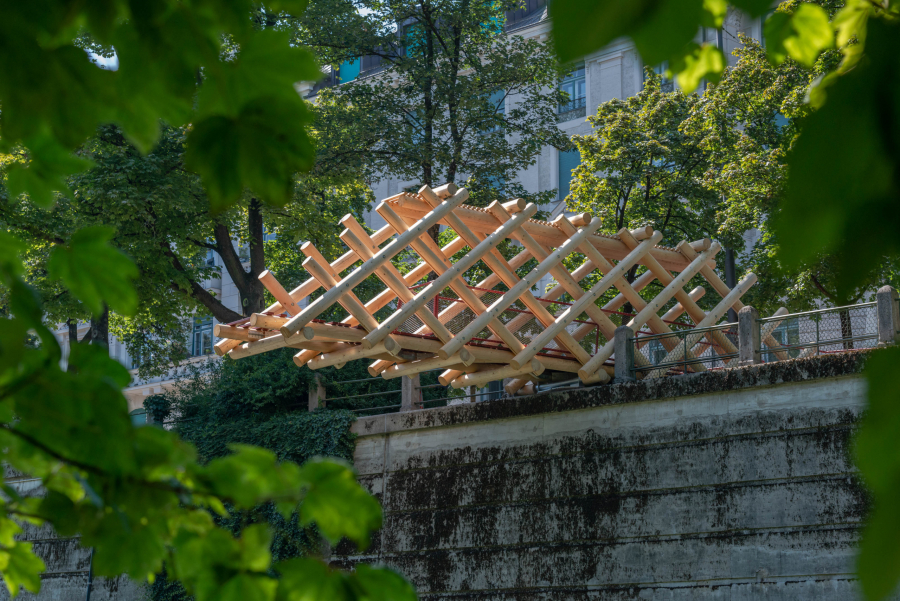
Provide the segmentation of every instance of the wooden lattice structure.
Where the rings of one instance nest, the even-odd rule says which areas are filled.
[[[310,242],[300,247],[307,257],[302,265],[313,277],[289,293],[266,271],[259,278],[278,302],[262,312],[232,324],[217,326],[215,352],[238,359],[286,346],[297,349],[295,364],[316,369],[358,359],[374,360],[368,371],[388,379],[441,368],[440,382],[455,387],[482,386],[491,381],[514,378],[506,387],[509,393],[524,393],[545,370],[574,373],[585,383],[606,383],[613,374],[614,323],[609,317],[628,302],[635,310],[625,322],[634,329],[660,334],[671,332],[670,324],[685,312],[699,329],[717,324],[729,308],[741,309],[741,298],[757,280],[752,273],[730,290],[714,271],[719,244],[708,239],[678,244],[674,249],[657,245],[663,235],[648,228],[621,231],[615,236],[597,234],[601,221],[587,214],[545,222],[532,219],[538,208],[521,200],[493,203],[485,209],[464,205],[469,193],[450,184],[434,189],[423,187],[417,194],[401,193],[382,201],[376,209],[388,224],[370,236],[349,214],[343,218],[341,239],[350,250],[330,264]],[[699,273],[722,299],[707,313],[695,302],[706,292],[701,286],[688,293],[683,287]],[[373,274],[386,286],[383,291],[364,304],[353,289]],[[420,263],[403,276],[390,259],[407,247],[421,258]],[[427,232],[435,224],[445,224],[459,236],[441,249]],[[733,341],[716,331],[704,335],[710,345],[723,355],[736,353]],[[461,276],[480,260],[492,273],[473,287]],[[340,324],[316,319],[336,302],[350,314]],[[548,272],[558,284],[538,299],[530,290]],[[686,346],[675,339],[665,342],[668,362],[681,360]],[[496,248],[503,239],[513,239],[522,250],[508,261]],[[655,279],[663,288],[648,302],[637,294]],[[563,260],[574,252],[587,259],[571,273],[564,267]],[[646,272],[630,284],[625,276],[636,263],[646,266]],[[613,287],[619,294],[602,308],[595,301]],[[521,279],[515,271],[533,258],[538,266]],[[381,323],[373,315],[386,306],[396,307]],[[588,277],[599,280],[586,291],[578,283]],[[455,263],[450,259],[466,246],[471,250]],[[663,315],[658,314],[672,298],[678,303]],[[307,299],[321,287],[326,291],[312,301]],[[693,363],[692,371],[704,371],[703,363]],[[343,278],[338,274],[361,262]],[[564,294],[574,300],[568,304],[559,300]],[[771,348],[779,344],[768,335]],[[508,291],[494,290],[501,283]]]

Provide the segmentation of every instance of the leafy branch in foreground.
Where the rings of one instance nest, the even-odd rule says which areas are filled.
[[[334,544],[344,537],[365,548],[371,532],[381,526],[381,512],[377,501],[361,488],[348,464],[331,460],[311,460],[302,465],[278,461],[271,451],[243,445],[234,445],[232,454],[200,465],[193,447],[166,430],[151,427],[135,428],[129,420],[121,388],[128,384],[131,375],[99,346],[73,345],[66,371],[59,367],[60,349],[48,328],[42,323],[41,305],[21,279],[23,264],[13,257],[24,248],[14,237],[0,231],[0,282],[6,290],[10,316],[0,330],[0,437],[3,461],[13,468],[41,479],[47,492],[42,497],[22,497],[11,486],[2,486],[6,496],[0,521],[0,563],[5,583],[14,595],[22,587],[37,593],[43,565],[28,543],[16,541],[17,519],[37,524],[48,522],[63,536],[80,535],[82,544],[94,547],[94,569],[99,576],[127,573],[133,577],[152,579],[165,563],[172,578],[177,578],[196,599],[314,599],[329,587],[349,591],[345,598],[370,597],[376,593],[400,599],[415,599],[412,589],[399,575],[386,569],[367,568],[350,574],[333,571],[317,560],[290,561],[272,566],[270,529],[262,524],[243,529],[240,539],[216,524],[212,514],[226,515],[226,503],[239,511],[270,502],[286,518],[297,510],[300,524],[315,524],[324,537]],[[70,246],[60,250],[72,263],[58,272],[69,287],[108,304],[119,291],[73,285],[85,272],[85,260],[119,281],[126,281],[133,264],[105,243],[91,242],[91,257]],[[28,344],[27,332],[34,332],[41,344]]]

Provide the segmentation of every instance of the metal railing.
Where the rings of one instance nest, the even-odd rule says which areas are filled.
[[[836,307],[758,319],[760,347],[760,356],[763,363],[875,347],[878,342],[878,328],[876,302],[869,302],[855,305]]]
[[[737,323],[727,323],[704,328],[692,328],[660,334],[646,334],[640,331],[633,341],[631,368],[631,377],[651,378],[666,375],[674,375],[720,368],[738,358]]]

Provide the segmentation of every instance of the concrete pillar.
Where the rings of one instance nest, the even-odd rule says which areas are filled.
[[[760,330],[758,321],[759,317],[758,311],[753,307],[749,306],[745,306],[738,313],[738,331],[739,365],[752,365],[761,363],[761,349]]]
[[[411,411],[419,408],[422,400],[422,394],[420,388],[420,377],[418,373],[414,375],[401,377],[401,406],[400,411],[403,412]]]
[[[898,339],[898,330],[900,330],[900,303],[898,303],[898,293],[892,286],[883,286],[877,291],[876,298],[876,304],[878,339],[878,345],[881,346],[893,345]]]
[[[634,342],[635,335],[631,327],[624,325],[616,328],[614,338],[615,372],[614,383],[629,382],[636,381],[633,372],[635,347]]]
[[[326,401],[326,396],[325,387],[320,374],[315,374],[314,381],[311,385],[309,390],[308,405],[309,412],[321,407],[325,407]]]

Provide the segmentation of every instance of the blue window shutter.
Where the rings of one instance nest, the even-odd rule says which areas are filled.
[[[576,148],[574,150],[558,153],[559,161],[559,175],[558,192],[560,201],[565,198],[570,194],[570,184],[572,177],[572,171],[577,168],[581,161],[580,154]]]
[[[340,66],[339,72],[340,82],[345,83],[352,81],[359,76],[360,72],[361,60],[356,60],[352,62],[344,61]]]

